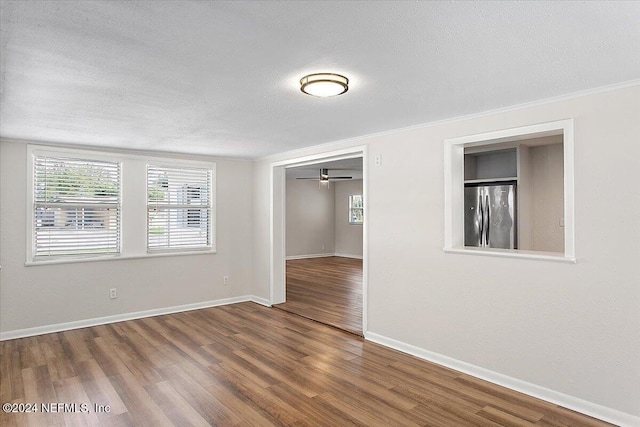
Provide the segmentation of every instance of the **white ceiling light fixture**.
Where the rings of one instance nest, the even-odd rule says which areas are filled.
[[[315,73],[303,77],[300,81],[301,86],[300,88],[303,93],[318,97],[328,97],[340,95],[347,92],[349,81],[347,77],[333,73]]]

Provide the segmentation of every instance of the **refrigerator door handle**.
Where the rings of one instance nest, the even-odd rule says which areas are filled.
[[[482,193],[479,194],[478,201],[479,207],[478,212],[480,216],[479,221],[479,247],[483,247],[484,227],[484,209],[482,201]]]
[[[485,204],[486,210],[486,226],[484,227],[485,231],[485,239],[486,247],[489,247],[490,242],[489,241],[490,220],[490,206],[489,195],[486,195],[486,206]]]

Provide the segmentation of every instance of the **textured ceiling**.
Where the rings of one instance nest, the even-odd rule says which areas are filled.
[[[640,2],[507,2],[407,2],[350,2],[65,1],[1,1],[1,62],[0,135],[5,138],[251,158],[337,140],[494,109],[640,78]],[[340,72],[351,78],[349,93],[328,100],[301,95],[297,82],[304,74],[322,71]]]

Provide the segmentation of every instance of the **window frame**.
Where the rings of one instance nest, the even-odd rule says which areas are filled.
[[[348,197],[348,208],[349,206],[348,213],[349,214],[348,223],[351,225],[362,225],[364,222],[364,199],[362,194],[350,194]],[[362,221],[354,221],[352,220],[353,216],[352,214],[354,210],[357,210],[362,211]],[[361,198],[362,200],[362,207],[359,208],[355,207],[357,208],[352,207],[353,199],[356,196]]]
[[[216,248],[215,229],[216,215],[215,208],[216,194],[215,190],[216,172],[216,167],[215,163],[202,162],[196,161],[167,161],[167,159],[152,159],[146,163],[145,170],[145,189],[146,235],[146,251],[149,256],[188,253],[215,252]],[[206,170],[208,174],[207,184],[208,188],[208,203],[209,214],[207,220],[207,224],[208,242],[207,246],[193,247],[183,247],[151,249],[149,245],[150,226],[149,209],[149,188],[148,183],[149,167],[152,166],[158,168],[177,169]],[[185,220],[189,222],[189,213],[187,209]],[[170,208],[168,204],[165,205]]]
[[[100,259],[110,259],[119,257],[122,253],[123,241],[123,164],[121,158],[104,153],[85,150],[79,150],[51,148],[28,146],[27,161],[27,214],[28,212],[26,246],[27,250],[26,259],[26,265],[33,264],[64,263],[68,262],[89,261]],[[117,251],[113,252],[46,255],[38,255],[36,249],[36,217],[37,213],[35,191],[36,182],[35,177],[36,166],[35,162],[37,158],[57,158],[73,160],[79,160],[114,163],[118,165],[119,171],[118,194],[118,201],[116,205],[118,210],[118,227],[117,232],[118,238]]]

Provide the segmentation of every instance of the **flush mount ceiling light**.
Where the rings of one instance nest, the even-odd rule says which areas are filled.
[[[332,73],[318,73],[305,76],[300,80],[301,87],[301,91],[306,94],[318,97],[329,97],[339,95],[345,93],[348,89],[348,84],[349,80],[344,76]]]

